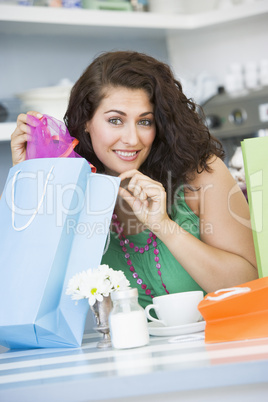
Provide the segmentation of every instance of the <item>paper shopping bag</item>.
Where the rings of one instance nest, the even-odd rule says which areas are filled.
[[[24,161],[10,169],[0,204],[0,344],[9,348],[50,347],[76,347],[81,345],[88,305],[86,299],[77,305],[65,293],[69,279],[78,272],[96,267],[100,264],[119,185],[119,178],[92,173],[88,162],[82,158],[44,158]]]
[[[205,342],[210,343],[242,340],[256,338],[268,337],[268,277],[264,277],[253,281],[248,282],[233,288],[219,290],[213,293],[208,293],[199,304],[198,308],[203,317],[206,322],[205,333]]]
[[[259,137],[245,140],[241,142],[244,162],[246,180],[247,190],[253,234],[259,277],[268,276],[268,255],[267,251],[268,237],[268,157],[268,137]]]

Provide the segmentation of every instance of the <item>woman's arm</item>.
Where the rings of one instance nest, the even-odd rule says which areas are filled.
[[[26,148],[27,142],[30,137],[30,128],[27,124],[27,114],[32,115],[39,119],[43,117],[40,113],[32,111],[25,114],[20,114],[17,119],[17,126],[15,130],[11,135],[11,142],[12,160],[13,166],[19,163],[24,161],[26,157]],[[0,200],[2,195],[0,193]]]
[[[258,278],[256,260],[250,221],[249,209],[245,198],[223,162],[219,159],[215,159],[211,164],[212,172],[205,171],[198,175],[192,184],[199,189],[197,205],[195,209],[200,219],[200,230],[201,242],[193,236],[184,231],[175,223],[169,221],[170,229],[161,230],[157,235],[167,246],[173,255],[204,290],[210,292],[223,288],[237,285]],[[190,199],[188,205],[195,204]],[[172,234],[172,228],[176,234]]]
[[[165,244],[176,259],[201,287],[207,292],[212,292],[218,289],[234,286],[254,279],[258,277],[248,206],[245,198],[224,164],[220,159],[214,158],[210,165],[213,172],[203,172],[197,175],[191,185],[200,190],[186,194],[186,202],[199,216],[201,241],[183,229],[168,217],[167,213],[156,213],[157,209],[154,204],[154,214],[151,214],[152,209],[148,210],[150,195],[146,196],[146,190],[145,179],[137,180],[138,174],[131,184],[138,184],[134,199],[124,190],[120,190],[120,195],[124,197],[130,206],[138,207],[139,197],[145,199],[147,204],[147,212],[145,204],[140,210],[144,213],[137,215]],[[163,192],[159,184],[158,196],[155,192],[155,200],[158,199],[158,208],[161,196],[164,203]],[[120,178],[129,177],[126,172]],[[154,186],[150,185],[151,191]]]

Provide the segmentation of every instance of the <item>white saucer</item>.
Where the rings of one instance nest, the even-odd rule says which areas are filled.
[[[205,321],[198,321],[200,322],[195,322],[190,324],[186,324],[178,326],[169,327],[165,327],[155,322],[149,322],[148,325],[149,334],[155,336],[174,336],[188,334],[204,331],[206,323]]]

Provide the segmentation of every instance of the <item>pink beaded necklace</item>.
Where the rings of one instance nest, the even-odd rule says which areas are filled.
[[[125,258],[131,272],[134,279],[137,279],[137,284],[140,285],[143,290],[145,290],[146,295],[150,295],[151,298],[155,297],[151,293],[151,289],[147,288],[147,286],[139,276],[134,267],[130,258],[130,254],[127,251],[127,245],[136,252],[140,252],[142,254],[149,250],[151,243],[154,248],[154,252],[155,256],[154,258],[156,265],[157,271],[162,283],[163,288],[164,288],[166,293],[169,294],[169,292],[166,287],[162,279],[161,266],[159,262],[159,251],[157,247],[157,239],[156,235],[150,232],[147,240],[147,244],[143,247],[138,247],[134,245],[134,243],[129,241],[126,237],[123,232],[123,228],[121,227],[116,214],[114,213],[112,217],[118,237],[120,241],[120,245],[122,248],[122,250],[125,254]]]

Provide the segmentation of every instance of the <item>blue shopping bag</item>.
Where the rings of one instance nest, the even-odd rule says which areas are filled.
[[[11,168],[8,176],[0,204],[0,344],[9,348],[72,347],[81,346],[88,306],[85,299],[77,305],[65,293],[69,279],[78,272],[96,267],[100,264],[120,182],[118,178],[91,172],[88,162],[82,158],[44,158],[25,161]]]

